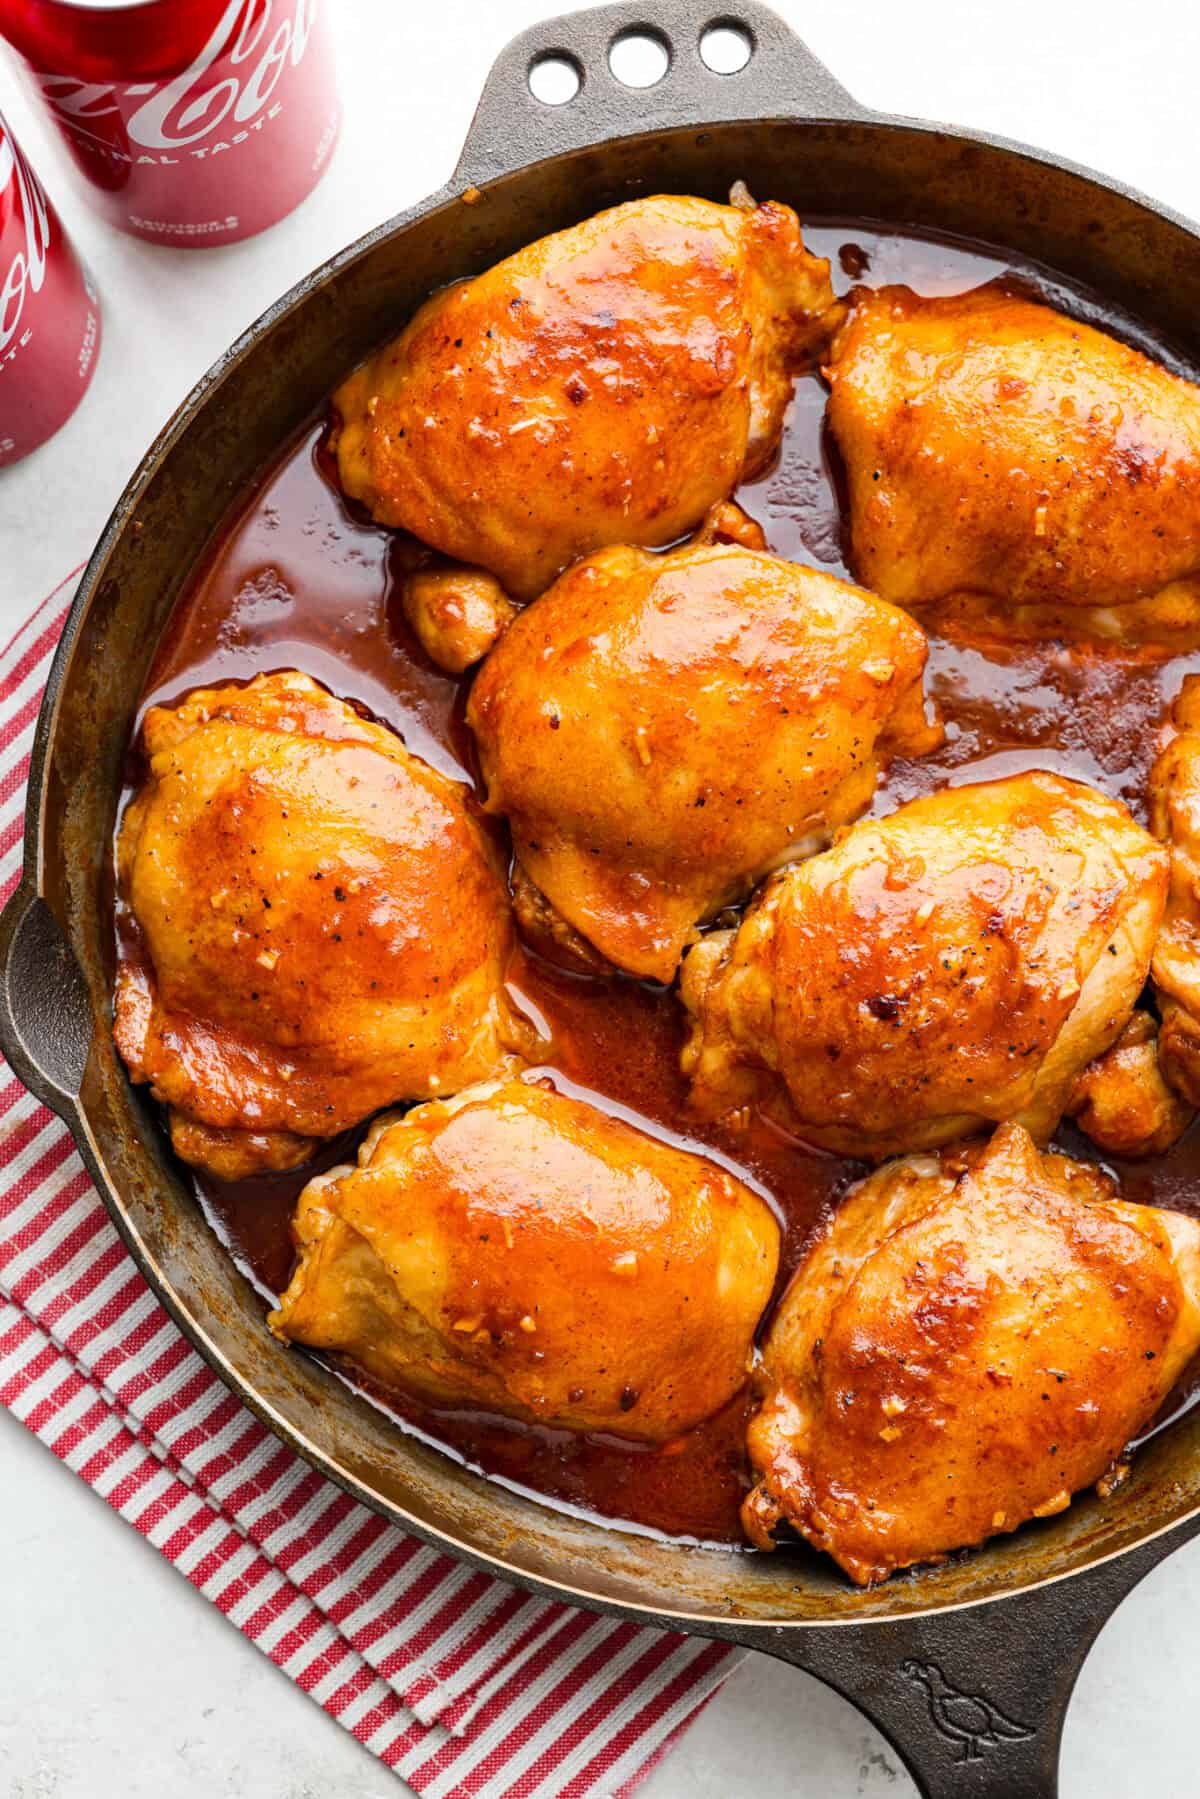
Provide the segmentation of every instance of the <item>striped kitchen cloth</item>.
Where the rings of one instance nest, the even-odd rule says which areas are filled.
[[[119,1239],[64,1126],[0,1065],[0,1401],[353,1735],[427,1799],[473,1794],[496,1799],[612,1799],[630,1793],[717,1689],[737,1659],[730,1647],[639,1627],[533,1597],[425,1547],[343,1495],[272,1438],[197,1356],[155,1299]],[[38,704],[78,571],[36,611],[0,656],[0,888],[5,899],[19,880],[25,788]]]

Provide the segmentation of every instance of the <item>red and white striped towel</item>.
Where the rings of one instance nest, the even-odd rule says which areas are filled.
[[[612,1799],[630,1793],[711,1696],[735,1663],[728,1647],[643,1628],[535,1598],[428,1549],[347,1498],[272,1438],[221,1384],[159,1306],[120,1241],[63,1125],[0,1064],[0,1401],[165,1556],[240,1629],[363,1743],[426,1799],[482,1794],[488,1799]],[[73,576],[35,614],[0,656],[0,893],[7,899],[20,874],[24,796],[37,706],[74,583]]]

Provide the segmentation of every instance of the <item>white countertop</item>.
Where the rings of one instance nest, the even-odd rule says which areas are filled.
[[[0,1791],[9,1799],[389,1799],[403,1789],[7,1414],[0,1413],[0,1579],[6,1626],[0,1634]],[[0,66],[0,102],[64,215],[101,288],[106,340],[90,396],[65,430],[43,451],[0,476],[0,641],[91,547],[128,475],[170,410],[237,332],[317,261],[443,182],[453,166],[488,65],[510,34],[555,8],[555,0],[439,0],[434,6],[355,0],[337,10],[347,126],[328,178],[298,213],[265,236],[227,251],[161,251],[109,232],[86,213],[63,176],[63,154],[31,112],[7,65]],[[1042,145],[1117,175],[1193,216],[1200,215],[1195,119],[1200,10],[1173,0],[1142,0],[1135,13],[1112,0],[1011,0],[1001,9],[948,0],[774,0],[853,94],[886,110],[956,120]],[[1065,1734],[1064,1799],[1192,1799],[1200,1788],[1190,1713],[1200,1641],[1200,1543],[1150,1576],[1104,1631],[1080,1681]],[[753,1656],[642,1790],[649,1799],[738,1799],[750,1793],[821,1799],[914,1792],[891,1750],[846,1704],[807,1677]]]

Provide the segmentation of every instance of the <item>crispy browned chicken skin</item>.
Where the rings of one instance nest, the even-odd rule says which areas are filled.
[[[682,993],[694,1021],[683,1064],[693,1080],[692,1105],[709,1116],[734,1109],[784,1084],[788,1123],[808,1140],[848,1155],[878,1157],[943,1143],[992,1121],[1018,1120],[1043,1142],[1056,1127],[1076,1074],[1120,1035],[1146,977],[1167,883],[1165,854],[1122,805],[1076,782],[1041,772],[941,791],[847,830],[832,849],[775,877],[747,912],[739,930],[707,938],[684,962]]]
[[[512,943],[510,912],[499,858],[457,786],[411,755],[392,732],[367,721],[303,674],[260,675],[247,686],[199,690],[178,706],[151,708],[143,730],[149,776],[124,818],[119,843],[120,890],[138,928],[135,952],[119,969],[116,992],[115,1038],[135,1080],[148,1082],[171,1111],[173,1140],[180,1155],[229,1178],[263,1167],[293,1167],[317,1146],[387,1103],[453,1091],[496,1072],[517,1029],[502,986]]]
[[[1200,390],[1102,332],[995,285],[961,295],[923,300],[902,286],[859,292],[831,351],[829,421],[848,473],[852,567],[862,583],[897,604],[919,606],[968,594],[987,596],[1005,617],[1027,608],[1050,615],[1092,608],[1095,629],[1120,630],[1109,609],[1146,601],[1163,627],[1196,620],[1200,605]]]
[[[342,1168],[309,1183],[295,1215],[301,1263],[271,1322],[278,1334],[314,1347],[345,1353],[380,1381],[435,1401],[477,1406],[541,1423],[653,1442],[667,1441],[715,1412],[744,1384],[755,1328],[772,1289],[778,1256],[779,1228],[765,1202],[716,1164],[669,1146],[547,1085],[511,1080],[377,1121],[364,1144],[357,1169]]]
[[[639,976],[670,980],[698,920],[740,897],[768,870],[821,844],[829,830],[858,815],[872,799],[879,756],[927,749],[938,737],[925,722],[921,689],[925,636],[906,614],[827,574],[733,545],[713,543],[659,555],[624,547],[601,551],[575,565],[515,621],[476,677],[468,711],[488,791],[487,809],[508,816],[520,865],[564,919],[615,965]]]
[[[1128,1442],[1150,1421],[1200,1342],[1200,1224],[1182,1215],[1118,1201],[1112,1182],[1096,1168],[1038,1150],[1023,1129],[1001,1126],[989,1143],[885,1165],[853,1191],[790,1284],[766,1339],[761,1376],[764,1404],[749,1430],[749,1451],[762,1480],[742,1509],[747,1534],[764,1549],[783,1519],[863,1584],[1063,1509],[1079,1489],[1113,1475]]]
[[[822,316],[834,303],[827,262],[807,255],[793,211],[771,203],[744,210],[684,196],[633,200],[528,246],[485,273],[434,295],[395,340],[352,375],[335,394],[337,460],[343,488],[384,524],[403,527],[448,556],[491,572],[514,598],[530,600],[575,558],[610,543],[665,545],[684,534],[740,481],[763,468],[777,445],[794,372],[810,358],[823,333]]]

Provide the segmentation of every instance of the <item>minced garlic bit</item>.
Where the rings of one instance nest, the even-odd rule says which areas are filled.
[[[280,960],[280,952],[273,950],[265,950],[258,953],[256,960],[257,964],[268,971],[273,971]]]
[[[524,1332],[528,1334],[532,1334],[536,1332],[537,1326],[535,1319],[528,1313],[521,1317],[519,1321],[519,1328]]]
[[[477,1315],[461,1317],[455,1321],[452,1327],[454,1331],[466,1334],[474,1333],[478,1330],[481,1323],[481,1317]]]
[[[619,1254],[613,1258],[612,1267],[615,1272],[628,1275],[636,1274],[638,1266],[638,1258],[636,1252],[627,1251]]]
[[[1126,1462],[1120,1462],[1115,1464],[1101,1480],[1097,1482],[1096,1490],[1101,1499],[1108,1499],[1128,1479],[1130,1472],[1130,1465]]]

